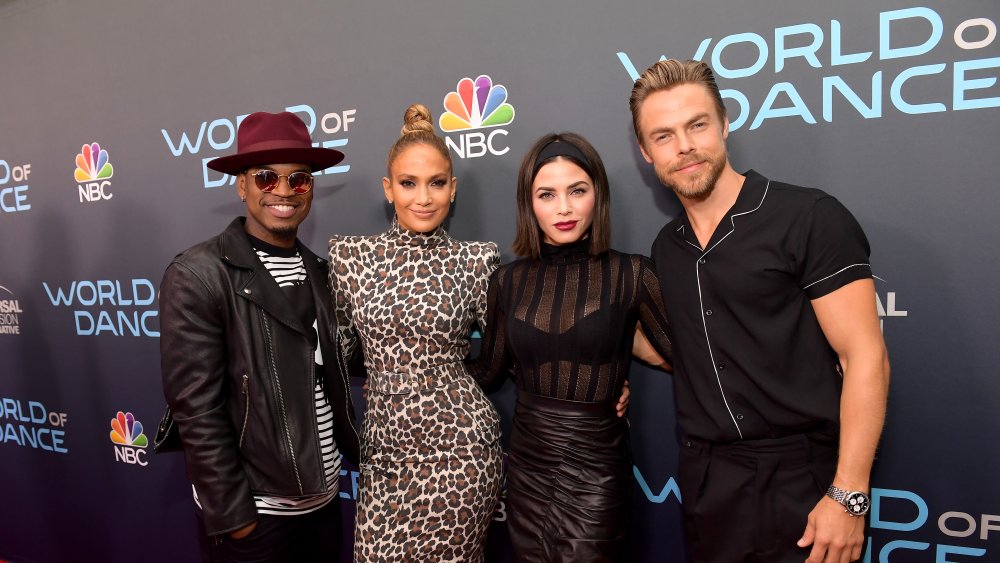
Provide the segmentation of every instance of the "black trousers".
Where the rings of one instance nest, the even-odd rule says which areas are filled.
[[[205,533],[200,513],[198,513],[200,542],[203,562],[208,563],[333,563],[341,560],[340,539],[342,535],[339,499],[335,498],[322,508],[304,515],[292,516],[259,515],[257,526],[249,535],[240,539],[233,539],[227,534],[208,537]]]
[[[801,434],[777,439],[749,440],[728,444],[711,443],[690,439],[682,441],[679,472],[679,483],[682,496],[685,534],[689,554],[695,562],[730,563],[764,563],[803,562],[812,548],[799,548],[796,543],[805,530],[808,515],[821,499],[834,476],[837,458],[837,443],[835,438],[818,439]]]

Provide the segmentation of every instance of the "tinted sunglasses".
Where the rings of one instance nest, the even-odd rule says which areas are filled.
[[[282,177],[286,178],[289,186],[295,194],[304,194],[308,192],[313,188],[314,178],[311,173],[303,171],[297,171],[287,175],[282,175],[272,170],[263,169],[248,174],[253,177],[256,187],[265,193],[270,192],[277,188],[279,182]]]

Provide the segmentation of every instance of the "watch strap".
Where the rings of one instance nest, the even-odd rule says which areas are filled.
[[[843,505],[847,496],[850,492],[843,489],[841,489],[831,484],[827,490],[826,495],[838,503]]]
[[[844,507],[846,512],[851,515],[857,517],[865,516],[870,506],[870,498],[866,493],[849,491],[842,489],[831,484],[827,490],[826,495],[836,502]],[[859,495],[864,499],[856,503],[850,503],[848,499],[853,495]],[[858,504],[862,506],[852,506],[852,504]]]

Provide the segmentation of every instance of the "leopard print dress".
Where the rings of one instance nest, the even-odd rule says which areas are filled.
[[[354,558],[355,562],[407,562],[482,561],[486,532],[497,503],[502,477],[499,419],[494,408],[461,363],[468,350],[472,322],[485,323],[488,278],[499,262],[499,251],[494,243],[464,242],[453,239],[441,228],[429,235],[411,233],[395,223],[382,235],[361,237],[339,236],[330,239],[330,281],[336,310],[340,342],[346,357],[361,343],[369,385],[362,440],[362,461],[355,533]]]

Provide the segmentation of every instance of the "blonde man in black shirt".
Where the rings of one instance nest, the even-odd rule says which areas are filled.
[[[661,231],[652,249],[670,321],[679,423],[684,433],[679,472],[688,549],[696,561],[835,562],[861,558],[871,469],[884,418],[889,376],[888,359],[877,316],[867,240],[858,223],[839,202],[824,192],[772,181],[755,172],[736,173],[727,157],[728,118],[711,70],[702,62],[664,60],[647,69],[636,82],[630,102],[638,145],[662,183],[676,193],[685,212]]]

